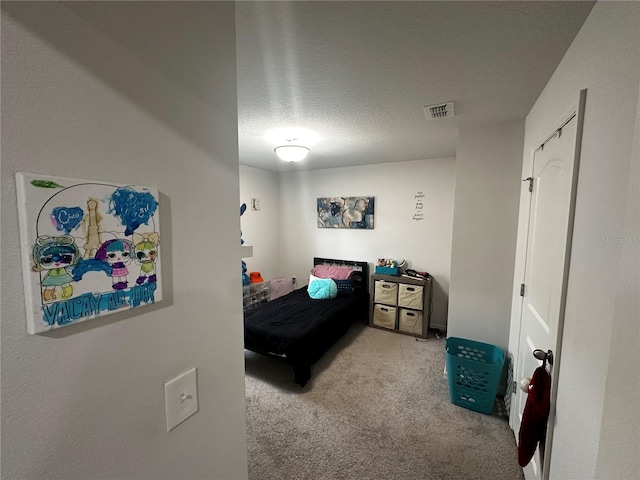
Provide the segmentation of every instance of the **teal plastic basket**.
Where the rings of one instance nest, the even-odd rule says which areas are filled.
[[[504,351],[497,346],[456,337],[448,337],[446,343],[446,363],[449,386],[450,398],[452,403],[487,415],[492,413],[499,383],[505,359]]]

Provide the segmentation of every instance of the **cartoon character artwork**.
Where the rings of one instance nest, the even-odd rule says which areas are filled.
[[[147,187],[108,184],[103,182],[80,180],[18,172],[16,176],[27,311],[27,330],[31,335],[124,310],[162,301],[161,262],[158,252],[160,235],[158,192]]]
[[[155,233],[133,234],[134,252],[134,259],[140,266],[140,272],[135,284],[141,285],[146,282],[149,283],[155,283],[157,278],[155,273],[156,269],[156,263],[158,259],[159,241],[159,235],[156,231]]]
[[[125,239],[115,239],[107,241],[100,246],[95,255],[95,259],[102,261],[107,263],[111,269],[110,275],[112,279],[113,290],[122,290],[128,287],[127,275],[129,274],[127,267],[132,261],[133,246],[131,242]]]
[[[128,276],[129,272],[127,267],[134,259],[135,252],[133,243],[127,239],[115,238],[106,241],[97,248],[94,258],[86,259],[80,259],[74,270],[73,279],[80,282],[86,273],[95,271],[99,272],[103,272],[108,276],[112,278],[112,288],[115,290],[122,290],[127,288],[129,284]],[[154,252],[152,269],[155,273],[155,262],[157,258],[156,252]],[[135,281],[139,285],[145,282],[139,279]],[[153,274],[153,283],[157,279]],[[154,233],[149,235],[158,236],[158,233]]]
[[[54,236],[43,235],[37,238],[32,253],[33,264],[32,271],[43,272],[40,284],[42,288],[42,298],[44,302],[56,301],[58,294],[63,299],[69,299],[73,294],[73,278],[71,274],[73,266],[77,263],[79,256],[79,250],[73,237],[68,235]]]

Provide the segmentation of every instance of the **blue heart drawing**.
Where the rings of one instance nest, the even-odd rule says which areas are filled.
[[[60,206],[53,209],[50,216],[53,224],[59,232],[61,231],[68,235],[73,229],[78,227],[83,218],[84,214],[82,208],[78,207],[68,207]]]
[[[140,225],[148,223],[158,207],[158,203],[152,194],[147,191],[143,192],[138,192],[130,187],[123,187],[116,190],[111,197],[109,212],[120,218],[121,223],[126,227],[125,235],[131,235]]]

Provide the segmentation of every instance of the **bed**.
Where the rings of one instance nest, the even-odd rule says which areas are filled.
[[[321,265],[328,266],[348,267],[352,268],[353,291],[340,294],[334,299],[315,300],[310,297],[305,286],[246,312],[244,316],[244,335],[245,349],[269,356],[285,360],[293,366],[294,381],[301,386],[305,385],[311,377],[311,366],[340,338],[345,334],[354,321],[367,318],[369,304],[368,281],[369,275],[367,262],[330,259],[315,257],[313,267]]]

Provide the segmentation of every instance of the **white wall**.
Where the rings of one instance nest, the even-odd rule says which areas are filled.
[[[605,391],[601,437],[613,440],[603,442],[599,448],[596,469],[596,478],[602,479],[615,478],[640,478],[640,458],[633,453],[640,451],[640,410],[629,407],[629,399],[640,398],[640,383],[631,379],[636,367],[640,364],[640,262],[640,193],[640,79],[638,85],[639,89],[634,132],[634,143],[629,170],[625,210],[624,225],[621,235],[620,257],[617,270],[616,295],[614,310],[609,361]]]
[[[253,257],[244,259],[247,264],[248,271],[259,271],[265,280],[281,276],[278,262],[279,196],[279,174],[247,166],[240,166],[240,203],[246,203],[247,209],[241,218],[242,236],[245,245],[253,246]],[[252,210],[251,202],[253,198],[260,199],[260,211]]]
[[[370,262],[371,270],[378,258],[407,259],[411,268],[430,272],[434,278],[434,305],[431,327],[444,329],[446,325],[450,270],[455,158],[438,159],[403,162],[280,174],[280,268],[282,275],[297,275],[299,285],[306,285],[314,257],[337,258]],[[374,230],[323,229],[317,227],[316,198],[334,196],[375,196],[375,211]],[[414,221],[417,192],[424,192],[424,221]]]
[[[142,479],[247,478],[241,295],[239,272],[238,169],[234,3],[204,2],[69,2],[2,2],[2,254],[1,350],[2,372],[2,479]],[[157,187],[160,193],[164,297],[162,303],[60,329],[51,334],[32,336],[26,334],[14,172],[23,171]],[[193,366],[198,367],[200,412],[170,433],[165,430],[163,382]]]
[[[522,182],[520,178],[524,124],[520,120],[507,123],[460,127],[456,163],[455,208],[454,212],[449,319],[448,335],[489,343],[506,349],[508,345],[512,285],[518,211],[518,197]]]
[[[558,120],[566,107],[576,99],[580,89],[587,88],[585,116],[564,333],[560,363],[557,411],[549,478],[562,480],[595,478],[640,479],[638,455],[640,425],[636,399],[640,398],[638,375],[640,341],[638,292],[638,187],[637,112],[640,52],[640,5],[636,2],[598,2],[526,119],[523,172],[531,172],[531,151],[549,135],[549,126]],[[519,297],[514,296],[510,350],[514,352],[519,326]],[[520,225],[514,284],[520,283],[522,273],[523,225]],[[631,152],[635,134],[636,150]]]

